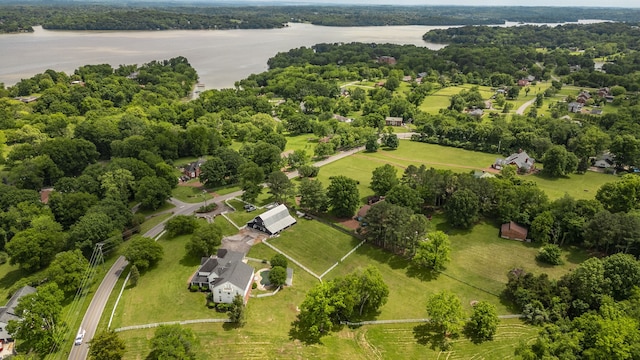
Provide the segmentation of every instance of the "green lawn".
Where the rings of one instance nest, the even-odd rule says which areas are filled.
[[[354,329],[344,328],[323,339],[323,344],[307,346],[289,339],[288,332],[306,292],[318,281],[292,263],[294,270],[294,286],[272,297],[250,299],[247,309],[247,324],[239,329],[219,324],[188,325],[198,336],[200,343],[196,348],[203,359],[219,356],[232,359],[293,358],[340,358],[369,359],[376,354],[383,358],[481,358],[511,358],[515,342],[532,339],[539,329],[524,325],[518,320],[506,320],[501,322],[495,341],[476,345],[463,338],[455,341],[451,352],[440,353],[418,341],[415,330],[419,324],[370,325]],[[327,276],[327,280],[372,265],[379,269],[390,289],[389,301],[382,307],[378,319],[426,318],[425,301],[430,294],[446,289],[459,295],[467,313],[471,311],[470,303],[474,300],[486,300],[497,306],[500,315],[514,312],[496,296],[505,287],[507,271],[516,266],[534,272],[546,271],[554,279],[576,267],[587,256],[584,251],[565,251],[565,265],[551,268],[542,266],[535,261],[536,247],[529,244],[498,238],[497,226],[481,222],[469,232],[451,231],[440,217],[435,216],[431,227],[448,231],[452,242],[452,260],[445,272],[435,279],[413,268],[403,259],[366,244],[360,248]],[[198,265],[187,266],[184,256],[184,237],[171,240],[161,239],[166,255],[159,266],[142,276],[138,287],[126,290],[117,313],[115,326],[162,321],[223,316],[205,308],[203,295],[186,291],[186,280]],[[321,268],[334,262],[326,254],[332,254],[338,258],[357,242],[317,221],[306,221],[295,225],[271,242],[307,265]],[[149,351],[148,339],[153,336],[153,329],[121,332],[121,336],[128,344],[126,359],[144,359]],[[276,253],[264,244],[256,244],[247,255],[259,259],[269,259]],[[252,262],[258,271],[264,264]],[[346,237],[344,243],[335,240],[341,237]]]
[[[188,203],[199,203],[208,200],[213,199],[213,196],[205,190],[201,189],[200,187],[194,186],[178,186],[172,190],[172,197],[176,198],[181,201]]]
[[[497,155],[432,144],[421,143],[401,139],[399,149],[391,151],[380,150],[374,153],[361,152],[322,167],[318,177],[326,188],[329,183],[330,176],[345,175],[357,180],[361,198],[365,200],[366,196],[373,195],[373,191],[369,187],[372,172],[375,168],[388,163],[395,166],[398,170],[398,176],[402,175],[404,168],[412,164],[418,166],[423,164],[428,167],[433,167],[437,169],[448,169],[459,173],[468,172],[478,169],[487,169],[501,155]],[[546,192],[550,199],[562,197],[566,193],[577,199],[592,199],[602,184],[616,180],[616,176],[592,172],[588,172],[582,175],[574,174],[567,177],[552,179],[537,175],[527,175],[522,177],[537,183],[540,188]]]
[[[257,209],[251,212],[247,212],[243,207],[245,203],[238,200],[232,199],[227,202],[237,210],[226,214],[238,227],[241,227],[254,218],[268,210],[264,209]]]
[[[164,237],[157,241],[164,249],[163,259],[153,268],[142,274],[137,286],[132,288],[128,287],[124,292],[117,309],[112,326],[116,328],[131,325],[170,321],[207,318],[216,318],[225,316],[205,307],[206,300],[204,293],[196,292],[190,292],[187,287],[189,278],[197,269],[200,264],[200,258],[195,258],[186,254],[185,244],[190,236],[186,235],[170,239]]]
[[[429,345],[417,343],[414,329],[421,324],[405,324],[371,325],[353,329],[345,328],[330,336],[323,338],[323,343],[316,345],[303,345],[299,342],[287,341],[288,327],[281,327],[269,321],[260,321],[254,324],[250,319],[243,328],[237,329],[218,324],[201,324],[187,325],[199,338],[200,342],[196,349],[201,355],[200,359],[222,358],[229,359],[363,359],[513,359],[515,345],[520,341],[532,341],[540,328],[525,325],[519,320],[504,320],[499,323],[497,333],[493,341],[478,344],[474,344],[463,337],[455,340],[451,351],[443,352],[432,350]],[[143,360],[149,354],[148,341],[153,335],[154,329],[126,331],[120,334],[127,342],[127,352],[124,359]],[[254,301],[248,308],[252,318],[257,307],[263,308],[263,304],[254,305],[258,302],[264,302],[265,298]]]
[[[305,150],[308,156],[313,156],[314,149],[317,144],[317,137],[312,134],[302,134],[294,136],[289,135],[286,137],[287,143],[285,147],[285,151],[301,150]]]
[[[383,359],[515,359],[514,353],[515,345],[520,341],[530,341],[535,338],[539,328],[526,325],[517,319],[501,320],[493,341],[477,344],[472,343],[463,337],[453,341],[453,347],[451,351],[442,352],[432,350],[429,344],[421,344],[416,341],[415,331],[419,324],[396,324],[380,326],[367,326],[360,328],[355,336],[359,341],[369,345],[365,348],[370,349]]]
[[[279,237],[269,240],[269,243],[306,266],[318,275],[322,274],[359,243],[357,239],[316,220],[297,219],[298,223],[282,232]]]
[[[550,199],[554,199],[559,198],[567,194],[576,199],[593,199],[601,186],[606,183],[616,181],[618,176],[588,171],[584,174],[572,174],[566,177],[558,178],[551,178],[540,175],[528,175],[523,178],[536,182],[541,189],[545,191]]]
[[[432,114],[437,114],[440,109],[447,108],[450,104],[450,97],[459,93],[463,90],[468,90],[476,85],[468,84],[464,84],[466,85],[452,86],[440,89],[436,91],[431,95],[427,96],[419,108],[423,111]],[[484,86],[477,86],[483,99],[488,99],[494,94],[490,87]]]
[[[168,218],[173,214],[171,213],[165,213],[163,214],[159,214],[147,219],[144,223],[141,224],[140,229],[140,234],[144,234],[148,231]]]
[[[228,236],[237,234],[238,232],[237,228],[232,225],[229,221],[222,216],[216,216],[214,220],[214,224],[215,223],[221,228],[223,236]]]

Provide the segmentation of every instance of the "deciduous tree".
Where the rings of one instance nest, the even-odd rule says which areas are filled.
[[[325,191],[323,188],[322,183],[318,180],[311,180],[305,178],[301,180],[299,187],[300,201],[300,208],[307,210],[317,214],[326,211],[328,206],[328,199]]]
[[[56,283],[61,290],[67,294],[74,293],[81,285],[86,272],[89,268],[89,263],[80,250],[76,249],[76,250],[58,253],[55,258],[49,266],[47,270],[48,279]]]
[[[477,220],[479,209],[479,200],[476,194],[468,189],[462,189],[455,192],[446,203],[445,208],[445,215],[448,221],[452,226],[462,228],[469,228],[473,226]]]
[[[497,325],[499,324],[499,320],[495,306],[485,301],[480,301],[474,305],[472,316],[466,324],[466,331],[470,338],[476,342],[480,342],[492,340],[497,330]]]
[[[147,358],[153,360],[175,359],[182,360],[195,360],[197,355],[194,349],[198,343],[198,339],[191,330],[176,324],[177,325],[162,325],[157,328],[150,342],[152,351]]]
[[[389,164],[384,165],[373,170],[370,186],[376,195],[380,195],[382,196],[386,195],[389,190],[399,183],[397,175],[397,169],[393,166]]]
[[[436,231],[427,234],[427,239],[419,243],[415,254],[412,260],[417,266],[424,268],[436,273],[442,271],[450,260],[450,243],[448,235],[441,231]]]
[[[179,235],[192,234],[199,226],[197,218],[193,216],[181,215],[177,215],[166,222],[164,228],[169,236],[170,237],[175,237]]]
[[[171,196],[171,186],[162,178],[154,176],[146,176],[140,180],[137,186],[135,198],[141,203],[141,207],[145,209],[155,210],[161,207]]]
[[[267,180],[267,184],[269,188],[269,193],[273,195],[275,200],[280,203],[284,203],[294,192],[295,186],[287,176],[286,174],[279,170],[273,172],[268,176]]]
[[[130,241],[129,247],[125,251],[125,258],[134,265],[141,271],[145,271],[163,258],[163,247],[151,238],[143,237],[136,237]]]
[[[350,217],[354,215],[359,205],[360,199],[356,181],[345,176],[339,175],[330,178],[331,182],[327,190],[327,196],[332,210],[337,217]]]
[[[41,216],[31,221],[31,227],[23,231],[18,232],[6,245],[6,250],[10,257],[10,264],[19,264],[21,268],[31,272],[47,267],[58,252],[64,248],[66,240],[66,235],[62,231],[62,226],[47,216]]]
[[[460,300],[456,295],[446,291],[442,291],[432,295],[427,299],[427,312],[430,319],[430,323],[442,334],[446,337],[453,337],[459,334],[462,329],[464,322],[464,314]]]
[[[197,257],[204,257],[209,256],[215,253],[221,244],[222,236],[222,231],[216,223],[208,223],[208,224],[199,226],[193,233],[189,241],[185,245],[186,251]]]
[[[61,319],[62,306],[61,303],[64,297],[63,291],[58,288],[57,284],[53,283],[49,283],[38,287],[37,292],[22,297],[15,309],[15,313],[22,320],[10,320],[6,330],[11,334],[14,339],[19,340],[17,350],[24,353],[35,352],[42,357],[49,354],[54,345],[60,339],[65,326]]]
[[[92,360],[120,360],[124,356],[126,348],[125,342],[119,337],[117,333],[112,330],[103,330],[94,336],[90,341],[89,354],[89,358]]]
[[[287,275],[286,274],[286,270],[284,267],[278,266],[272,266],[272,267],[269,271],[269,281],[273,286],[277,287],[281,286],[285,284]]]

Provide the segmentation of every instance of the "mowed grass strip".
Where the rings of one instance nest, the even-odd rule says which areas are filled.
[[[367,348],[376,353],[383,359],[514,359],[514,351],[518,341],[528,341],[534,339],[540,328],[522,324],[521,320],[515,319],[501,320],[493,340],[476,345],[463,336],[453,341],[452,351],[443,352],[432,349],[430,344],[418,343],[415,329],[420,329],[417,324],[400,324],[365,326],[356,331],[356,340]]]
[[[200,259],[186,254],[185,245],[189,238],[189,235],[168,239],[164,237],[157,241],[164,249],[163,259],[155,266],[142,274],[136,287],[126,287],[117,309],[112,326],[114,328],[132,325],[171,321],[224,317],[225,315],[206,308],[206,302],[205,293],[197,292],[190,292],[188,288],[188,281],[190,277],[197,269],[200,264]]]
[[[357,239],[353,237],[316,220],[309,220],[298,218],[298,223],[283,231],[278,238],[267,240],[271,244],[307,267],[318,275],[320,275],[341,259],[345,255],[359,243]]]

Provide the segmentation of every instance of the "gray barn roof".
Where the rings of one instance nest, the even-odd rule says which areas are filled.
[[[275,234],[288,227],[296,223],[296,221],[289,213],[287,208],[283,203],[270,210],[258,216],[262,221],[265,227],[271,234]]]

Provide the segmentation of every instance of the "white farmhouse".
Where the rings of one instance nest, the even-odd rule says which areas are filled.
[[[216,256],[202,259],[200,267],[192,278],[190,285],[195,285],[211,289],[214,303],[232,303],[235,296],[238,295],[242,296],[245,304],[248,300],[254,276],[254,269],[243,262],[244,254],[239,252],[220,249]]]

